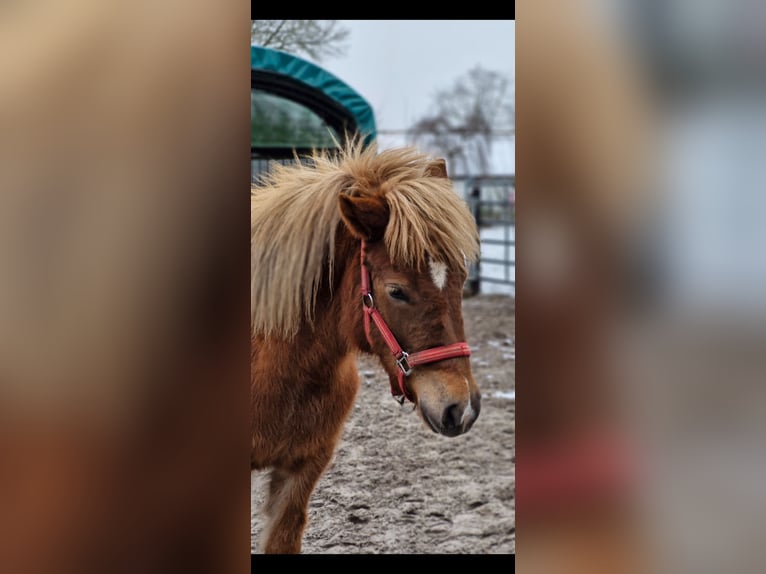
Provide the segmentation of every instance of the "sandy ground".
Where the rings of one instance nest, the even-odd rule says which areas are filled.
[[[471,359],[475,379],[482,392],[481,415],[469,433],[451,439],[429,431],[411,406],[400,407],[390,395],[388,380],[374,358],[359,359],[361,387],[334,459],[314,490],[309,509],[309,521],[303,540],[303,553],[515,553],[515,319],[513,299],[502,295],[484,295],[463,300],[466,335],[473,352]],[[262,524],[260,514],[266,473],[254,472],[251,479],[251,547],[256,552]]]

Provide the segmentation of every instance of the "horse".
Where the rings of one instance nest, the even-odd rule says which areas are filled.
[[[334,453],[360,384],[355,360],[359,352],[376,355],[389,378],[392,393],[400,402],[411,400],[426,428],[451,438],[468,431],[480,415],[480,393],[472,375],[462,316],[462,294],[469,262],[479,255],[478,229],[465,203],[454,191],[443,160],[432,158],[411,147],[378,151],[375,143],[368,146],[353,140],[335,153],[313,152],[307,162],[275,166],[251,191],[251,470],[270,470],[268,490],[263,510],[266,520],[260,548],[266,553],[300,553],[310,496]]]

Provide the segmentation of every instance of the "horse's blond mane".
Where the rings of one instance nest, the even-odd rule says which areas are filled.
[[[478,233],[473,219],[465,204],[455,192],[449,179],[428,174],[434,163],[432,159],[410,147],[386,150],[378,153],[375,145],[365,148],[356,140],[336,155],[315,153],[307,166],[299,163],[287,166],[272,163],[272,170],[259,185],[251,188],[251,309],[253,333],[289,338],[296,333],[302,320],[312,321],[318,287],[324,274],[332,272],[335,250],[335,238],[340,219],[338,196],[342,193],[357,196],[382,194],[391,212],[384,238],[389,256],[394,264],[422,268],[429,256],[454,268],[463,266],[465,259],[474,260],[478,254]]]

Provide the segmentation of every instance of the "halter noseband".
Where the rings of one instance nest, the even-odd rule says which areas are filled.
[[[387,346],[393,355],[398,369],[398,381],[399,389],[391,388],[392,395],[401,403],[406,399],[414,403],[413,398],[406,388],[404,379],[412,373],[413,366],[437,362],[451,358],[467,356],[471,355],[470,348],[466,342],[459,342],[412,353],[405,352],[399,344],[396,338],[375,306],[371,290],[369,271],[365,264],[366,242],[361,240],[360,256],[361,260],[361,288],[365,334],[371,347],[373,346],[370,331],[370,318],[375,323]]]

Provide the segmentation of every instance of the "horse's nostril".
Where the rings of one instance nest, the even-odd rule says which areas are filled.
[[[445,408],[442,417],[442,425],[445,430],[449,430],[456,429],[460,425],[461,411],[458,404],[453,404]]]

